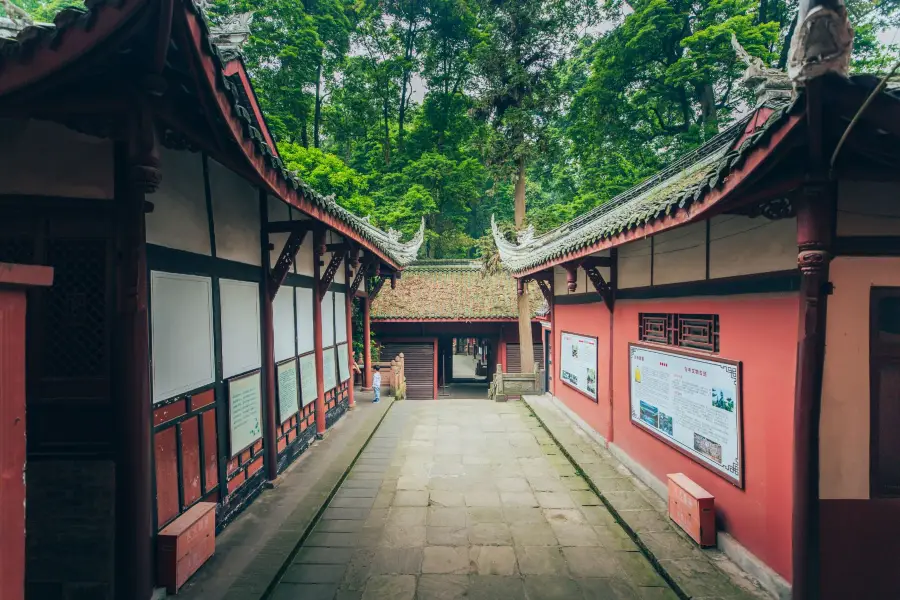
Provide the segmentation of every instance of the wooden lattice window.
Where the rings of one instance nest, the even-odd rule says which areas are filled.
[[[663,344],[713,352],[719,352],[719,315],[709,314],[644,313],[639,313],[639,337],[640,341]]]

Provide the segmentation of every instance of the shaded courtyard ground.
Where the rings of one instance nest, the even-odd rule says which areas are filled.
[[[563,598],[656,599],[678,598],[545,430],[524,403],[499,403],[471,400],[403,402],[394,405],[311,533],[285,570],[271,597],[280,600],[331,598],[522,598],[545,599]]]

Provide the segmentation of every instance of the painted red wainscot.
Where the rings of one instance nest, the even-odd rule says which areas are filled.
[[[555,396],[587,422],[594,430],[609,440],[610,413],[609,400],[609,338],[610,324],[609,311],[603,302],[589,304],[569,305],[555,305],[555,329],[552,346],[555,375]],[[598,360],[597,379],[598,401],[594,401],[561,380],[558,371],[560,362],[561,336],[563,332],[595,337],[598,339]]]

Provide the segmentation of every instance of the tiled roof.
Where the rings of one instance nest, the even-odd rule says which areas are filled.
[[[515,274],[525,272],[672,213],[701,199],[705,194],[721,185],[732,170],[742,165],[750,151],[765,144],[767,139],[803,104],[774,99],[761,107],[772,109],[772,113],[761,127],[743,141],[737,148],[733,148],[756,113],[752,113],[713,138],[704,145],[680,158],[668,167],[635,187],[573,220],[543,235],[534,236],[529,232],[522,232],[519,245],[507,241],[493,222],[494,237],[504,266]]]
[[[506,272],[490,275],[485,274],[479,262],[454,260],[444,261],[429,260],[416,262],[405,269],[394,290],[385,285],[372,304],[372,320],[450,320],[517,319],[516,281]],[[545,303],[540,291],[533,284],[529,289],[533,315],[541,314]]]
[[[398,266],[402,267],[415,260],[424,238],[424,218],[417,234],[409,242],[400,242],[400,233],[392,230],[384,231],[370,224],[368,218],[359,217],[337,204],[333,197],[322,195],[313,189],[293,172],[288,170],[283,162],[268,145],[249,109],[241,104],[241,91],[224,73],[224,67],[231,55],[225,56],[211,40],[209,24],[202,10],[191,0],[176,0],[184,5],[187,10],[200,17],[201,27],[201,50],[207,53],[215,62],[217,87],[229,100],[233,113],[240,121],[245,138],[253,142],[257,153],[264,158],[266,165],[277,172],[287,185],[323,211],[346,225],[364,241],[372,244]],[[88,0],[85,8],[65,8],[56,15],[53,25],[40,24],[26,27],[13,38],[0,38],[0,77],[2,73],[3,63],[19,59],[26,60],[39,48],[46,47],[52,48],[71,28],[78,27],[87,31],[91,28],[95,11],[118,6],[119,0]]]

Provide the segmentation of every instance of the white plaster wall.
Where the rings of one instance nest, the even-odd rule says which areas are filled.
[[[343,262],[342,262],[335,275],[334,279],[334,283],[343,284],[347,283],[346,278],[345,270],[345,266]],[[332,233],[332,243],[341,243],[345,240],[342,237],[336,234]],[[346,262],[346,253],[344,259]]]
[[[274,356],[276,361],[287,360],[295,355],[295,342],[296,328],[294,318],[294,288],[282,284],[273,301]]]
[[[214,381],[214,344],[211,278],[152,271],[150,277],[150,318],[152,354],[152,396],[155,403],[198,388]]]
[[[871,286],[900,286],[900,258],[886,257],[839,257],[832,261],[830,268],[830,280],[835,288],[828,301],[825,357],[820,428],[820,497],[824,499],[869,499],[870,406],[869,347],[870,302]]]
[[[345,295],[344,293],[334,293],[335,301],[335,320],[336,342],[339,344],[347,341],[347,329]]]
[[[657,285],[704,280],[706,276],[706,221],[687,225],[657,234],[654,238],[653,245],[653,285]]]
[[[57,124],[45,121],[0,119],[0,194],[17,194],[101,199],[112,199],[114,195],[113,174],[113,146],[111,141],[81,134]]]
[[[295,291],[297,306],[297,333],[296,331],[299,354],[304,354],[314,350],[313,303],[313,290],[310,288],[301,288],[297,287]]]
[[[651,282],[651,244],[648,238],[624,244],[618,248],[618,289],[650,286]]]
[[[723,215],[711,219],[710,240],[710,279],[797,269],[797,243],[796,222],[794,218],[771,221],[763,217],[752,218],[738,215]]]
[[[840,180],[838,186],[837,236],[900,236],[900,185],[894,182],[854,181]]]
[[[259,205],[259,192],[242,178],[210,158],[208,162],[218,257],[252,265],[261,266],[261,259]]]
[[[313,235],[311,231],[305,236],[295,259],[295,267],[298,274],[304,275],[312,277],[314,273],[313,254]]]
[[[202,161],[202,156],[198,153],[170,150],[162,147],[160,156],[163,178],[159,189],[147,198],[154,204],[154,211],[146,215],[147,243],[205,255],[211,255],[211,248]]]
[[[323,347],[333,346],[335,342],[335,317],[334,292],[327,292],[322,301],[322,327]]]
[[[220,279],[223,377],[227,378],[259,368],[261,363],[259,288],[256,283],[224,279]]]
[[[267,199],[268,215],[267,217],[269,222],[277,222],[289,220],[290,212],[290,207],[279,199],[268,194]],[[286,233],[269,233],[269,240],[273,247],[270,253],[270,268],[273,268],[277,262],[279,257],[290,234]]]

